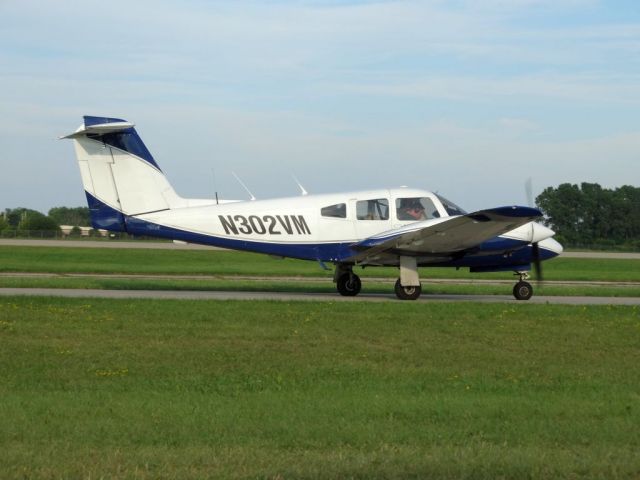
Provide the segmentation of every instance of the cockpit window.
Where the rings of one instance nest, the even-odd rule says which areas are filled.
[[[332,205],[325,207],[321,208],[321,214],[323,217],[346,218],[346,203],[340,203],[338,204]]]
[[[438,194],[436,195],[449,215],[452,216],[461,215],[465,215],[467,212],[463,209],[452,202],[448,200],[442,196]]]
[[[431,199],[427,197],[409,197],[405,198],[400,198],[396,199],[396,214],[399,221],[417,221],[435,218],[440,216],[435,205]]]
[[[389,201],[386,199],[374,199],[370,200],[357,201],[356,205],[356,214],[358,220],[389,220]]]

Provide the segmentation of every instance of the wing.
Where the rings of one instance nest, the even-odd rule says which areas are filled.
[[[359,252],[350,259],[359,262],[383,252],[393,250],[409,256],[432,255],[442,256],[453,255],[477,246],[483,242],[530,222],[542,216],[540,211],[533,208],[517,206],[483,210],[460,216],[448,217],[417,222],[409,225],[372,236],[350,247]]]

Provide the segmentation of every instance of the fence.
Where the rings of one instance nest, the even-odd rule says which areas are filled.
[[[99,239],[125,239],[129,240],[140,239],[143,237],[135,236],[120,232],[115,233],[104,230],[99,230],[91,229],[76,231],[48,230],[38,230],[34,231],[10,229],[0,230],[0,238],[31,239],[80,239],[84,238]]]

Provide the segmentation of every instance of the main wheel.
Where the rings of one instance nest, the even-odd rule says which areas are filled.
[[[514,297],[518,300],[527,300],[531,298],[533,294],[533,287],[528,282],[524,281],[520,281],[516,283],[513,289],[513,293]]]
[[[402,300],[416,300],[421,294],[421,286],[402,286],[399,278],[395,284],[395,292],[397,297]]]
[[[360,292],[361,288],[361,281],[359,277],[355,274],[351,273],[345,273],[338,277],[336,284],[338,292],[343,296],[356,296]]]

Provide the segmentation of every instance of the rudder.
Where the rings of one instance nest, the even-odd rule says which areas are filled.
[[[84,188],[86,192],[94,228],[102,228],[113,231],[126,231],[126,217],[169,209],[180,204],[181,200],[170,185],[165,176],[137,133],[132,123],[116,118],[85,116],[83,125],[75,132],[62,138],[73,139]]]

